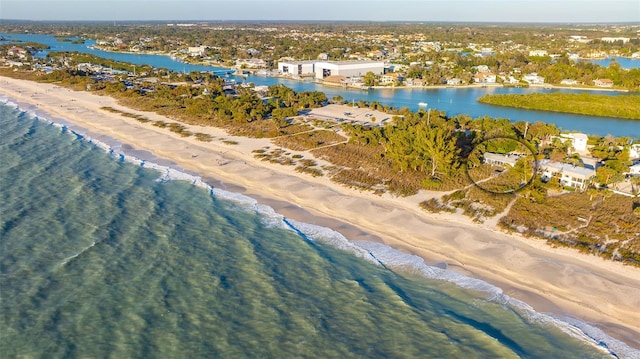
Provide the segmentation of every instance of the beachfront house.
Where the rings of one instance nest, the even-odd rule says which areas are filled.
[[[516,163],[520,158],[522,156],[507,154],[507,155],[489,152],[485,152],[483,155],[484,164],[485,163],[497,166],[501,166],[505,167],[507,166],[514,167]]]
[[[455,86],[460,85],[462,84],[463,80],[459,78],[451,78],[446,80],[446,84],[449,85]]]
[[[558,177],[561,185],[577,189],[584,190],[590,181],[595,175],[595,170],[576,166],[570,164],[547,160],[538,161],[538,169],[541,174],[541,178],[544,183],[554,177]]]

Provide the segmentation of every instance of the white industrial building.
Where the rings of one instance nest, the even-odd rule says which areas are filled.
[[[278,63],[278,70],[281,74],[288,75],[299,76],[307,74],[314,74],[314,65],[317,61],[312,60],[310,61],[286,61]]]
[[[361,77],[370,71],[376,75],[382,75],[384,72],[384,61],[342,61],[338,62],[330,61],[317,61],[314,66],[315,78],[322,79],[331,76],[336,76],[336,75],[348,77]]]

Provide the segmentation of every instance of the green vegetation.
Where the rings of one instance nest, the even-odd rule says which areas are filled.
[[[394,119],[385,125],[337,124],[319,120],[304,121],[297,115],[302,111],[328,103],[325,93],[318,92],[296,92],[282,85],[272,86],[260,93],[251,87],[236,86],[231,90],[219,76],[203,73],[181,74],[165,70],[139,67],[137,76],[127,73],[104,76],[96,76],[73,67],[62,67],[48,74],[37,70],[18,71],[0,68],[0,74],[59,85],[116,98],[120,105],[136,110],[154,112],[172,120],[153,121],[144,116],[107,107],[101,109],[112,112],[204,142],[213,141],[212,135],[191,132],[191,125],[220,127],[232,135],[272,139],[275,149],[266,148],[254,151],[254,156],[273,163],[294,166],[296,171],[313,176],[324,176],[337,183],[378,194],[389,193],[401,196],[416,195],[422,190],[454,191],[440,199],[430,199],[419,204],[426,212],[458,211],[479,222],[504,213],[510,203],[516,201],[508,215],[501,220],[503,227],[533,235],[546,236],[544,229],[551,224],[562,237],[554,237],[554,243],[592,250],[603,247],[603,237],[621,242],[616,247],[608,245],[600,252],[615,260],[636,264],[640,247],[637,228],[639,205],[633,202],[618,210],[608,209],[611,201],[591,202],[592,198],[609,192],[585,193],[577,192],[551,197],[547,193],[561,193],[562,188],[556,177],[543,184],[538,177],[523,188],[531,173],[530,160],[542,158],[579,164],[580,158],[567,155],[568,145],[559,140],[560,129],[551,124],[516,122],[486,117],[473,119],[465,115],[450,116],[435,110],[413,112],[405,108],[396,109],[374,102],[359,101],[356,105],[389,113]],[[626,148],[630,138],[591,137],[591,154],[605,162],[598,170],[595,183],[613,185],[620,181],[629,160]],[[581,211],[589,211],[590,206],[602,209],[601,217],[590,224],[591,233],[579,227],[561,203],[575,205],[574,197],[584,201],[585,195],[591,200]],[[503,154],[524,153],[531,148],[537,148],[537,153],[526,153],[527,159],[510,168],[499,169],[483,163],[481,153],[486,151]],[[93,59],[68,52],[64,58],[53,54],[47,60],[54,64],[68,63],[75,64]],[[128,69],[132,65],[100,62],[104,65]],[[639,96],[613,96],[606,99],[635,99]],[[496,194],[506,188],[519,190],[514,193]],[[218,138],[223,143],[234,146],[238,142]],[[602,225],[608,221],[617,221],[615,226]],[[624,103],[625,110],[636,106]],[[474,186],[484,180],[485,187]],[[317,160],[328,164],[319,166]]]
[[[532,94],[510,94],[484,95],[478,99],[479,102],[487,104],[528,109],[589,115],[629,119],[640,120],[640,96],[636,95],[622,95],[614,96],[583,93],[579,94],[555,93],[544,94],[540,93],[534,93]]]
[[[583,252],[597,255],[610,259],[618,260],[628,264],[640,265],[640,213],[634,210],[640,206],[638,199],[614,194],[606,190],[591,190],[583,193],[577,192],[549,198],[543,203],[533,203],[523,198],[519,198],[512,208],[508,215],[501,219],[500,224],[507,229],[517,231],[529,236],[540,236],[547,239],[550,244],[576,248]]]

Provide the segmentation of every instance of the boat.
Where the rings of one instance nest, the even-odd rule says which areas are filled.
[[[421,107],[427,107],[428,105],[428,103],[424,102],[420,102],[417,104]]]

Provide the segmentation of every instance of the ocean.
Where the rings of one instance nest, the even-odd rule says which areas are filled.
[[[121,151],[124,146],[97,139],[34,111],[23,111],[6,99],[0,102],[0,314],[0,350],[3,358],[469,358],[608,358],[611,351],[622,357],[640,357],[637,351],[576,319],[568,320],[534,312],[528,305],[508,297],[493,285],[425,264],[423,260],[377,243],[352,242],[333,230],[290,220],[248,197],[212,187],[197,177],[158,161],[142,160]]]

